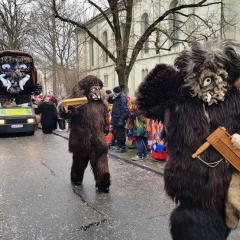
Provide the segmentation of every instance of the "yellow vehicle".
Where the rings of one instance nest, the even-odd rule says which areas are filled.
[[[40,85],[37,82],[37,73],[32,56],[28,53],[20,51],[13,50],[0,51],[0,133],[7,133],[24,132],[33,135],[36,129],[36,118],[31,97],[32,94],[40,94],[42,89]]]
[[[18,95],[14,96],[8,95],[1,95],[0,98],[0,133],[7,133],[24,132],[30,135],[33,135],[36,129],[36,118],[32,102],[31,101],[31,95]]]

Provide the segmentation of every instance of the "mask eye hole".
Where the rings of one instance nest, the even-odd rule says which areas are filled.
[[[2,67],[3,70],[9,70],[11,68],[10,64],[3,64]]]
[[[20,70],[26,70],[27,69],[27,65],[25,64],[20,64],[19,67]]]
[[[100,88],[98,87],[93,87],[91,90],[91,92],[96,92],[100,90]]]
[[[210,77],[206,77],[204,80],[203,85],[205,87],[209,85],[210,85],[211,81],[212,81]]]

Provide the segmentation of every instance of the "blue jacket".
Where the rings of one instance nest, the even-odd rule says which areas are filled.
[[[127,119],[129,112],[128,105],[127,107],[128,100],[126,96],[122,91],[117,97],[110,100],[109,98],[109,103],[113,103],[112,114],[112,125],[119,125],[117,124],[121,121],[123,122]]]

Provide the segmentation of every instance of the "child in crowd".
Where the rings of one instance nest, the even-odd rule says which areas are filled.
[[[148,151],[148,138],[150,134],[150,128],[149,121],[151,121],[141,114],[141,113],[137,108],[135,101],[136,100],[134,97],[130,99],[129,104],[129,111],[130,111],[128,123],[128,129],[133,129],[133,135],[136,139],[137,151],[137,156],[130,159],[134,160],[132,161],[137,161],[142,160],[147,157]]]

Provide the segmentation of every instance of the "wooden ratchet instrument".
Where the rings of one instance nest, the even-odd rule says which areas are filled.
[[[195,158],[208,148],[210,145],[214,147],[225,159],[239,171],[240,171],[240,151],[239,149],[235,149],[232,147],[231,140],[231,136],[226,130],[224,127],[219,127],[211,134],[207,137],[207,141],[192,155],[192,158]]]
[[[62,100],[62,104],[65,110],[67,110],[68,106],[72,106],[84,104],[88,102],[87,97],[83,97],[81,98],[76,98],[68,99],[64,99]]]

